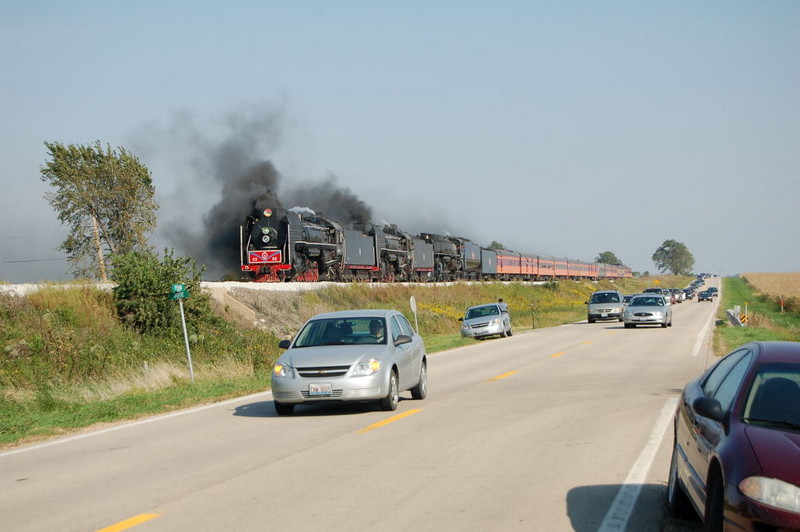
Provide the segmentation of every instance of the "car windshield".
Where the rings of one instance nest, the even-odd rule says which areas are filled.
[[[328,345],[373,344],[386,344],[385,327],[385,322],[383,318],[371,317],[360,317],[356,318],[337,318],[313,320],[307,323],[298,335],[293,347],[298,348]]]
[[[489,305],[487,306],[475,307],[468,309],[465,318],[469,320],[470,319],[483,317],[500,314],[496,305]]]
[[[748,395],[743,416],[745,422],[764,424],[785,428],[790,428],[800,430],[800,364],[771,364],[762,366],[754,380]]]
[[[663,298],[659,297],[634,297],[628,305],[632,307],[637,306],[664,306],[664,302]]]
[[[591,303],[619,303],[620,301],[619,295],[615,293],[594,293],[591,299]]]

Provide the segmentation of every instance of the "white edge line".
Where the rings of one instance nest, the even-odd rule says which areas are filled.
[[[271,395],[271,391],[267,391],[227,400],[197,407],[181,410],[136,421],[126,422],[107,428],[88,432],[45,442],[46,443],[36,444],[3,452],[0,452],[0,458],[26,452],[40,449],[116,431],[185,415],[242,401],[264,395]]]
[[[624,482],[599,528],[597,532],[624,531],[628,522],[653,460],[677,406],[678,398],[674,397],[667,400],[661,411],[652,431],[644,448],[629,472]]]
[[[696,357],[699,354],[702,344],[706,337],[709,328],[715,321],[718,309],[719,303],[719,296],[717,300],[712,302],[712,311],[711,315],[702,329],[696,341],[694,348],[692,352],[692,357]]]

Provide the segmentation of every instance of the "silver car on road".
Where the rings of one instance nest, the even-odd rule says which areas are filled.
[[[624,328],[633,328],[639,325],[660,325],[665,328],[672,325],[672,306],[667,302],[664,295],[653,293],[644,293],[633,296],[625,309],[623,314]]]
[[[489,303],[468,308],[465,313],[464,317],[458,319],[461,323],[460,332],[462,337],[467,338],[471,338],[482,339],[486,337],[497,335],[501,337],[512,336],[511,318],[506,305],[502,303]]]
[[[397,408],[400,393],[409,389],[414,399],[424,399],[427,394],[427,361],[423,340],[413,329],[402,313],[392,310],[356,310],[320,314],[307,321],[294,339],[281,341],[278,345],[286,350],[272,367],[272,391],[275,409],[279,415],[290,415],[296,405],[332,402],[377,401],[382,409],[393,411]]]

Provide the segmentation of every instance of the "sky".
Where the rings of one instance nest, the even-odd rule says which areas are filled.
[[[130,150],[151,171],[160,207],[153,245],[189,254],[187,240],[203,240],[208,213],[236,186],[226,178],[240,162],[219,157],[220,152],[238,154],[248,162],[268,161],[278,174],[285,199],[327,188],[347,191],[370,207],[375,222],[392,222],[409,232],[448,232],[486,245],[495,240],[513,250],[591,261],[607,250],[638,272],[657,272],[651,256],[666,239],[684,243],[695,258],[695,271],[723,274],[800,271],[800,246],[792,236],[800,225],[800,3],[794,0],[720,1],[365,1],[81,1],[4,0],[0,5],[0,280],[17,283],[72,279],[60,245],[68,233],[44,195],[52,190],[41,178],[40,168],[49,160],[45,142],[86,145],[96,142]]]

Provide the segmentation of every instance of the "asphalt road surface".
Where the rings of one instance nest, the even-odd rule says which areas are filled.
[[[506,531],[621,531],[696,530],[698,523],[675,523],[664,512],[664,497],[672,440],[672,416],[681,388],[714,360],[709,347],[715,304],[694,301],[674,305],[674,327],[623,328],[621,322],[576,323],[483,342],[429,356],[429,396],[417,402],[406,393],[396,412],[385,412],[369,405],[298,407],[292,417],[277,417],[268,392],[0,453],[0,531],[224,531],[257,530]]]

